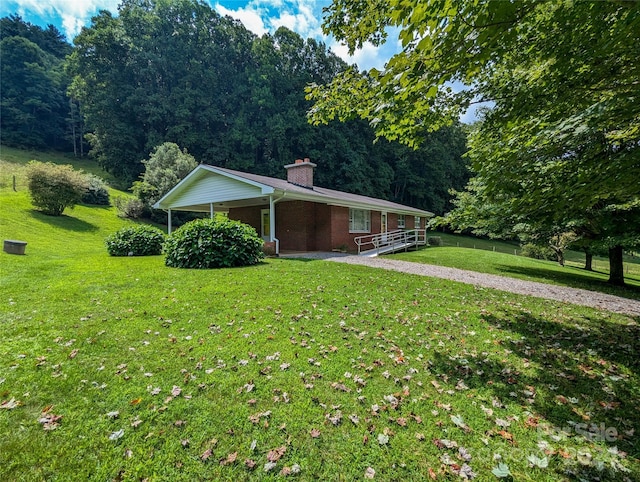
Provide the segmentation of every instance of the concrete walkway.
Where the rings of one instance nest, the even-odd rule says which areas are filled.
[[[338,253],[311,252],[307,253],[294,253],[281,255],[281,257],[314,259],[351,264],[361,265],[424,276],[446,279],[482,287],[495,289],[513,293],[569,303],[632,316],[640,318],[640,301],[620,297],[599,292],[531,281],[446,267],[411,262],[381,257],[370,258]]]

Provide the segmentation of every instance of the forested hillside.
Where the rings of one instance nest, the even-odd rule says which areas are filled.
[[[70,112],[69,100],[65,92],[69,83],[69,78],[64,71],[64,57],[72,51],[72,46],[67,43],[61,33],[54,26],[44,29],[25,22],[18,16],[11,16],[0,19],[0,91],[1,95],[0,126],[2,143],[10,146],[69,150],[71,145],[68,119]]]
[[[318,164],[315,181],[319,185],[384,198],[441,213],[448,209],[449,188],[461,189],[469,178],[465,162],[466,138],[463,127],[457,124],[428,135],[418,151],[380,139],[378,143],[369,124],[361,120],[317,126],[309,125],[306,114],[311,105],[305,98],[304,87],[311,83],[325,84],[348,66],[321,43],[312,39],[305,40],[285,27],[258,38],[236,20],[218,15],[210,6],[194,0],[152,1],[124,0],[115,14],[104,10],[69,45],[53,25],[44,30],[13,16],[2,19],[2,142],[7,145],[75,151],[78,156],[88,151],[107,171],[128,182],[136,181],[144,168],[141,162],[162,142],[174,142],[194,156],[197,161],[277,177],[284,177],[283,166],[300,157],[309,157]]]

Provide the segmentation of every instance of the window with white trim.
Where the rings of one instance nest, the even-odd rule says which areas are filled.
[[[421,217],[419,216],[415,216],[414,221],[414,228],[417,229],[421,228]]]
[[[349,208],[349,233],[370,233],[370,211],[366,210],[357,209]]]
[[[405,228],[405,215],[403,214],[398,214],[398,218],[397,227],[400,228]]]

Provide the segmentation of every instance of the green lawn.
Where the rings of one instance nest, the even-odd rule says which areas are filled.
[[[26,186],[26,181],[22,169],[29,161],[34,160],[42,162],[51,162],[57,164],[71,164],[77,169],[100,176],[109,184],[114,187],[122,187],[118,181],[112,176],[101,169],[95,161],[88,158],[77,158],[70,154],[65,154],[53,151],[48,152],[18,149],[0,145],[0,189],[12,188],[14,174],[16,177],[16,183],[18,188]]]
[[[498,240],[485,239],[462,235],[437,232],[429,232],[427,236],[436,236],[441,238],[444,247],[450,247],[470,248],[500,253],[520,255],[521,251],[521,246],[517,241],[510,242]],[[585,261],[585,256],[583,252],[568,250],[565,253],[565,261],[568,266],[584,267]],[[637,256],[635,257],[625,254],[624,258],[625,262],[625,269],[629,269],[631,273],[640,275],[640,260]],[[600,256],[594,256],[593,263],[594,270],[608,270],[608,258]]]
[[[608,264],[603,260],[598,260],[595,271],[590,272],[583,269],[584,261],[569,262],[563,267],[556,262],[529,258],[505,252],[506,243],[478,240],[485,245],[476,244],[475,250],[466,237],[461,237],[460,247],[452,247],[457,236],[447,235],[447,245],[438,248],[432,246],[405,253],[399,253],[389,256],[392,258],[415,262],[456,268],[535,281],[604,292],[633,299],[640,299],[640,265],[630,257],[624,262],[626,287],[615,287],[608,284]],[[491,245],[499,246],[503,249],[490,250]]]
[[[504,293],[446,281],[324,261],[269,259],[254,267],[208,271],[168,269],[161,258],[110,258],[104,249],[103,238],[126,223],[116,217],[114,209],[79,206],[57,219],[33,212],[25,192],[3,188],[0,192],[0,231],[3,237],[28,241],[26,257],[0,253],[0,434],[0,480],[283,480],[361,480],[375,471],[374,480],[459,480],[461,472],[478,480],[499,480],[492,472],[505,463],[515,480],[639,480],[640,319]]]

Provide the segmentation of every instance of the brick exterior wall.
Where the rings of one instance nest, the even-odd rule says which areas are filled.
[[[261,235],[261,209],[268,209],[269,205],[263,205],[265,206],[237,208],[230,208],[228,216],[230,219],[239,221],[254,227],[259,236]]]
[[[304,201],[289,201],[276,204],[276,236],[280,241],[280,250],[305,251],[311,251],[315,249],[309,245],[309,237],[314,233],[314,210],[312,204]]]
[[[353,252],[357,251],[357,246],[354,241],[355,237],[362,236],[367,233],[349,233],[349,209],[345,207],[327,205],[304,201],[284,201],[276,204],[276,236],[280,242],[280,249],[284,251],[329,251],[346,246],[348,251]],[[261,232],[261,209],[268,209],[268,205],[240,208],[229,209],[229,218],[241,221],[254,227],[260,236]],[[379,233],[381,229],[381,211],[371,211],[371,234]],[[397,213],[387,213],[388,231],[397,229]],[[405,216],[406,230],[415,225],[414,216]],[[414,226],[418,228],[424,226],[425,218],[421,218],[421,226]]]

